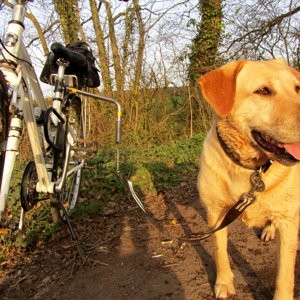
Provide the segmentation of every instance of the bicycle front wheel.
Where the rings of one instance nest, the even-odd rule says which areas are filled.
[[[9,119],[9,107],[8,94],[8,90],[6,82],[5,77],[1,70],[0,71],[0,184],[2,181],[3,169],[5,153],[5,142],[7,138],[8,133]]]
[[[3,173],[4,163],[5,157],[6,139],[7,141],[9,122],[9,108],[8,89],[4,74],[0,69],[0,189],[1,189]],[[0,221],[5,213],[6,209],[6,201],[5,197],[1,197],[0,202]]]
[[[65,220],[65,213],[69,214],[72,209],[76,206],[79,197],[82,174],[82,167],[79,167],[83,160],[77,150],[72,149],[70,153],[68,168],[68,172],[72,174],[67,177],[64,185],[61,191],[56,193],[56,205],[51,204],[51,212],[54,223],[59,223]],[[67,120],[65,130],[66,134],[70,130],[77,141],[83,137],[83,130],[81,114],[81,102],[79,98],[73,95],[69,95],[64,105],[64,110]],[[61,177],[66,154],[65,150],[54,155],[54,170],[53,175],[55,180]],[[65,142],[67,138],[65,133]]]

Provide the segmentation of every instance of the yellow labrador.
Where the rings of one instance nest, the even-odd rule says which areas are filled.
[[[294,272],[298,241],[300,194],[300,164],[297,164],[300,159],[300,73],[286,64],[283,59],[265,61],[248,61],[242,60],[229,63],[200,77],[199,82],[203,95],[215,111],[215,120],[205,140],[200,162],[200,170],[198,178],[198,187],[201,199],[207,208],[209,226],[217,228],[228,212],[235,204],[244,192],[252,191],[256,199],[238,217],[250,227],[265,227],[262,236],[264,240],[274,239],[275,231],[279,233],[278,246],[278,269],[274,299],[279,300],[293,300]],[[233,275],[230,266],[227,251],[227,227],[215,233],[215,258],[217,275],[215,286],[215,298],[227,298],[234,294]],[[264,191],[253,190],[253,186],[250,181],[250,177],[255,170],[259,173],[265,186]]]

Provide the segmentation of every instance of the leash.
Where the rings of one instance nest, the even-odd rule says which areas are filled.
[[[250,176],[251,188],[249,192],[246,192],[241,195],[237,203],[229,209],[224,218],[219,226],[212,230],[206,233],[202,234],[192,234],[187,240],[194,241],[206,239],[216,232],[222,229],[230,224],[240,216],[248,206],[252,204],[256,199],[255,192],[263,192],[265,189],[265,185],[262,179],[262,172],[266,172],[270,166],[272,162],[269,162],[258,170],[255,170]]]
[[[249,191],[242,194],[236,204],[233,205],[226,214],[219,226],[206,233],[202,234],[193,234],[187,239],[191,241],[196,241],[205,239],[209,237],[216,232],[222,229],[230,224],[235,220],[244,212],[247,207],[253,203],[256,199],[255,192],[263,192],[265,189],[265,185],[262,179],[262,173],[266,173],[272,163],[270,160],[266,163],[258,168],[247,165],[242,164],[233,152],[229,148],[221,137],[217,128],[217,136],[221,146],[224,151],[231,160],[236,164],[244,168],[254,170],[254,172],[250,174],[250,179],[251,187]]]

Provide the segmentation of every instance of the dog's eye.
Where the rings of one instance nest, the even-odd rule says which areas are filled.
[[[255,91],[255,93],[260,95],[267,96],[272,94],[272,92],[270,88],[266,87],[263,87]]]
[[[296,86],[295,89],[296,93],[299,93],[300,91],[300,86]]]

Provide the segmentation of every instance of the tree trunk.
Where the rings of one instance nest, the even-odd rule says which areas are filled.
[[[197,27],[198,31],[196,36],[193,40],[191,47],[189,74],[190,79],[193,81],[198,78],[199,75],[203,74],[212,69],[215,63],[218,47],[219,46],[222,29],[222,0],[201,0],[199,3],[199,7],[201,15],[201,20]]]
[[[105,45],[104,33],[101,27],[100,21],[98,16],[98,12],[95,0],[89,0],[91,10],[93,25],[95,33],[96,40],[98,48],[98,52],[99,56],[102,79],[104,87],[104,93],[109,96],[112,96],[112,85],[109,68],[109,60]]]
[[[78,33],[83,31],[81,27],[79,15],[78,1],[76,0],[63,0],[65,1],[57,0],[53,0],[54,7],[60,18],[60,23],[62,28],[62,32],[64,37],[65,43],[67,44],[79,39]]]
[[[203,127],[202,130],[210,124],[211,118],[210,110],[206,102],[199,98],[199,92],[198,85],[196,82],[199,76],[213,69],[215,66],[216,59],[222,31],[222,0],[199,0],[199,8],[201,16],[201,20],[199,24],[197,24],[197,33],[192,42],[190,57],[190,64],[188,69],[189,81],[189,89],[192,93],[191,98],[191,107],[192,105],[192,101],[197,101],[199,111],[197,121]]]
[[[142,70],[144,53],[145,45],[145,29],[144,24],[142,19],[141,10],[138,0],[133,0],[133,4],[136,18],[137,19],[139,35],[138,49],[136,65],[135,70],[135,76],[134,78],[132,90],[133,94],[133,100],[135,105],[134,109],[135,115],[135,131],[137,130],[139,118],[139,108],[138,97],[140,86],[140,82],[142,75]]]
[[[115,78],[117,93],[117,98],[122,102],[123,102],[124,94],[124,75],[122,71],[121,64],[121,62],[119,52],[118,42],[116,38],[115,30],[114,21],[111,10],[111,6],[110,3],[106,3],[106,11],[108,20],[109,32],[109,38],[110,40],[113,59],[113,63],[115,74]]]

